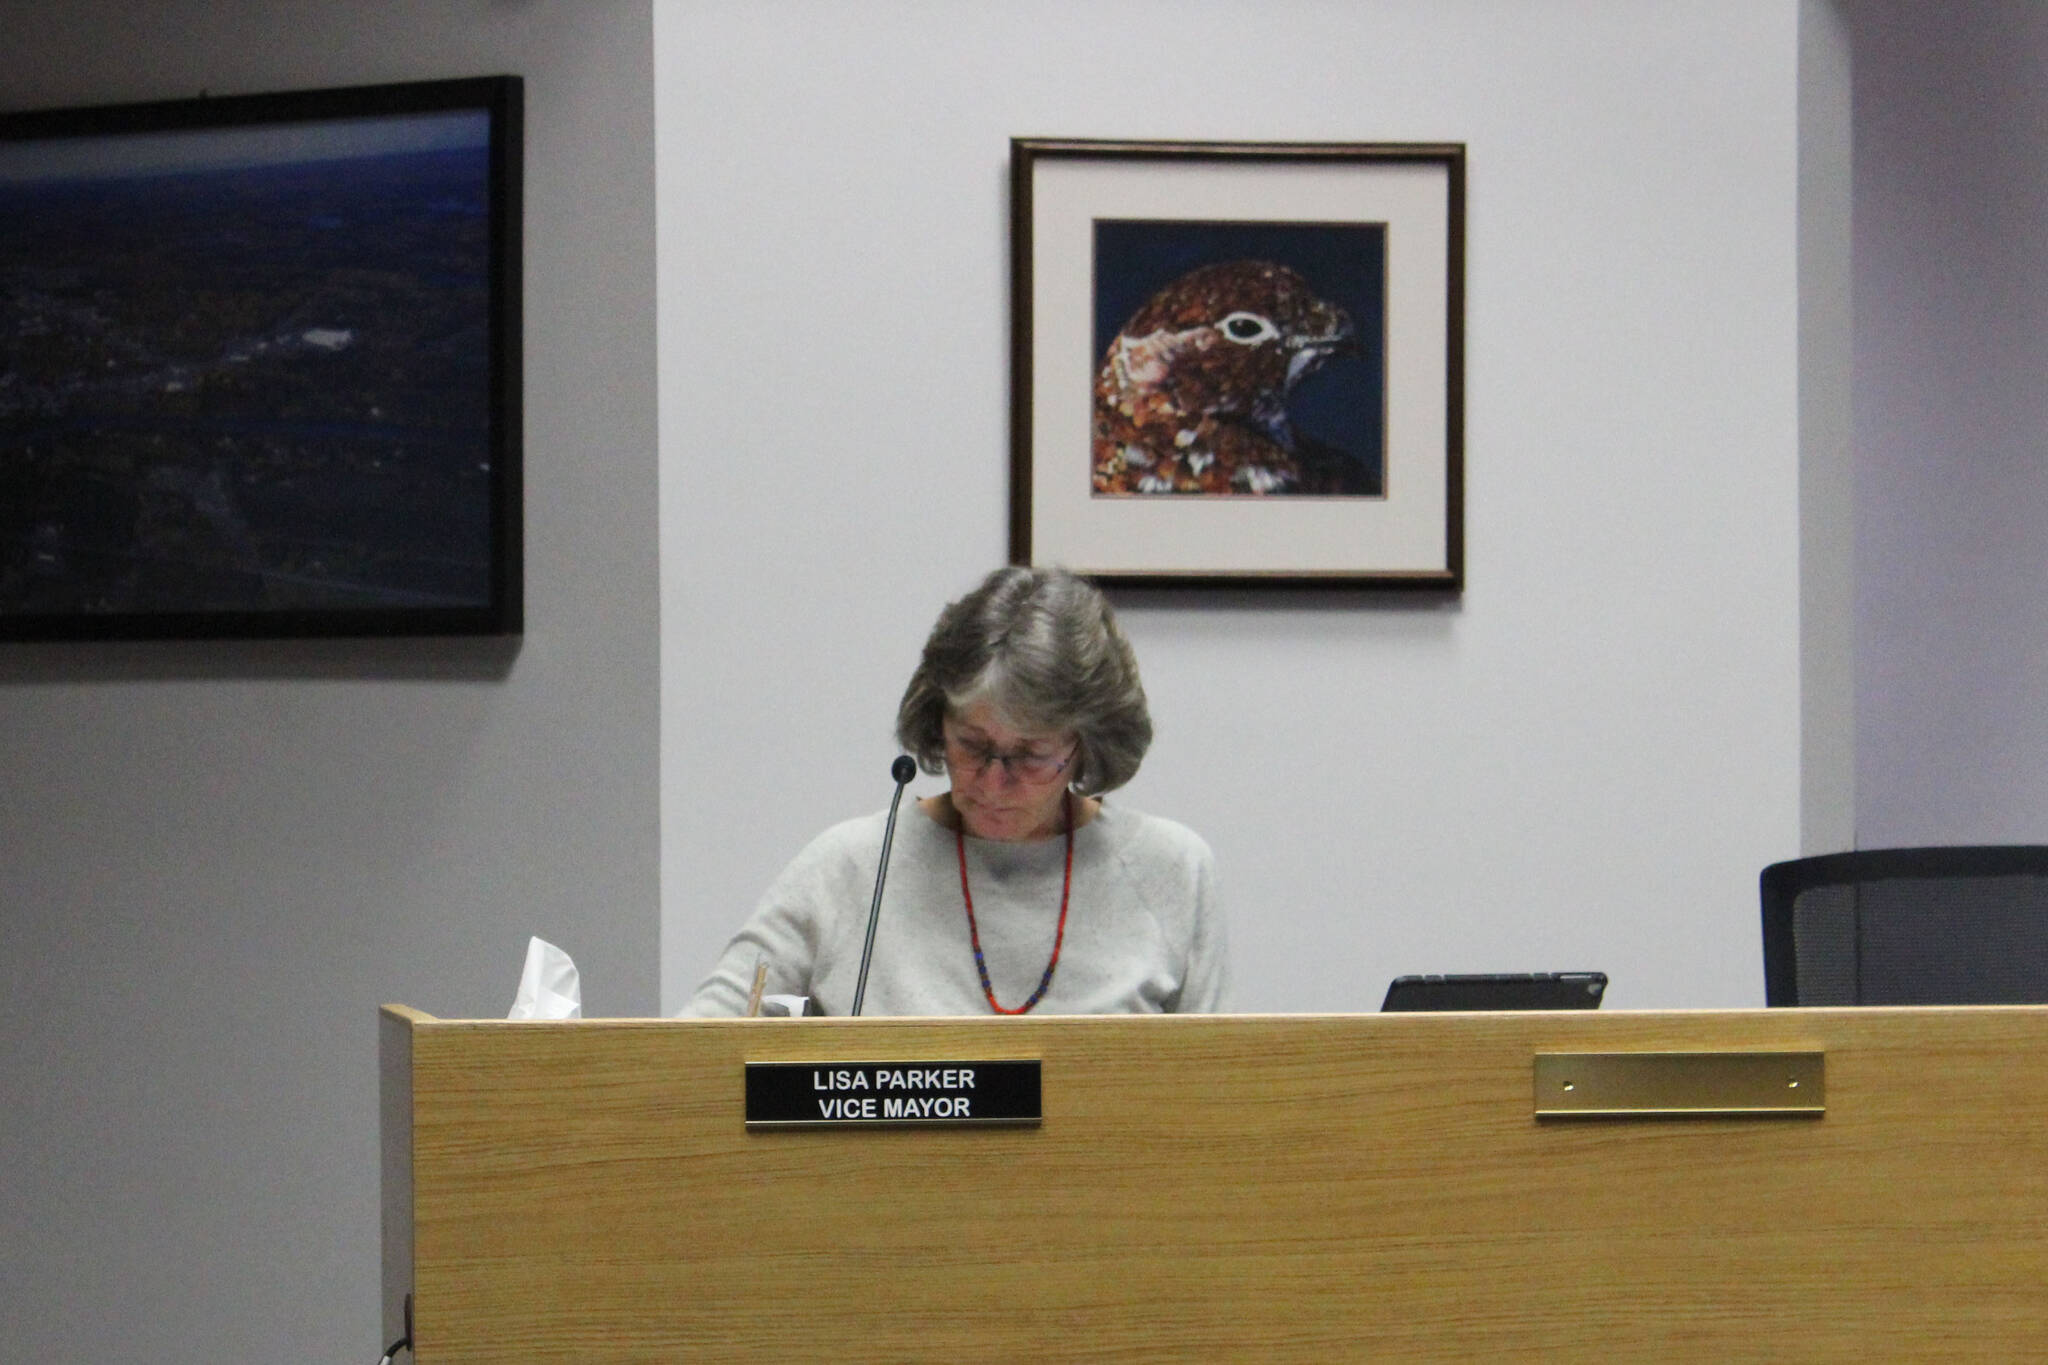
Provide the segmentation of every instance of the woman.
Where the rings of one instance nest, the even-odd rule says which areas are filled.
[[[1151,725],[1134,655],[1102,594],[1064,570],[1003,568],[940,613],[898,710],[896,737],[927,773],[947,775],[950,789],[905,811],[896,831],[863,1014],[902,1015],[1212,1011],[1220,1006],[1225,952],[1209,847],[1187,828],[1101,799],[1134,776],[1151,741]],[[826,1014],[847,1014],[853,1000],[886,817],[881,812],[827,829],[779,875],[683,1015],[742,1014],[758,962],[768,964],[768,992],[810,996]]]

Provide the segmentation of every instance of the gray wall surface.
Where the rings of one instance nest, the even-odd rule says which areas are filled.
[[[0,646],[0,1359],[76,1362],[368,1362],[379,1354],[376,1005],[396,999],[445,1016],[504,1015],[530,933],[553,939],[579,960],[592,1013],[651,1014],[657,1006],[657,729],[653,176],[649,10],[645,4],[550,0],[180,0],[143,6],[112,0],[28,4],[0,3],[0,108],[20,108],[500,73],[526,77],[526,631],[523,641]]]
[[[2034,0],[1963,0],[1935,6],[1907,0],[1861,0],[1850,8],[1854,73],[1855,428],[1858,463],[1857,592],[1858,649],[1857,842],[1865,847],[1927,843],[2048,842],[2048,528],[2048,94],[2048,8]]]
[[[1833,0],[1801,0],[1799,32],[1799,331],[1801,707],[1801,854],[1833,852],[1853,845],[1855,757],[1854,533],[1852,200],[1853,120],[1848,32],[1840,8]]]

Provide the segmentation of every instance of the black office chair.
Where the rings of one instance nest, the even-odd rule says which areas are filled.
[[[1764,869],[1760,878],[1767,1004],[1771,1006],[2048,1003],[2048,846],[1956,846],[1855,851],[1780,862]]]

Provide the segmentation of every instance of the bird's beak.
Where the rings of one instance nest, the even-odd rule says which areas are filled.
[[[1289,390],[1333,355],[1360,349],[1350,319],[1341,312],[1337,312],[1330,325],[1322,331],[1313,333],[1303,332],[1293,333],[1285,339],[1290,352],[1285,383]]]
[[[1295,333],[1286,338],[1289,349],[1296,352],[1311,352],[1324,357],[1339,353],[1361,349],[1355,335],[1355,331],[1348,319],[1340,317],[1332,327],[1317,333]]]

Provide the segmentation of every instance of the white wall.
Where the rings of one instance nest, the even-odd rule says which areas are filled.
[[[12,108],[505,72],[527,78],[527,635],[513,646],[425,642],[0,646],[0,1359],[74,1362],[368,1362],[380,1351],[375,1007],[392,999],[450,1016],[502,1014],[509,1005],[528,933],[549,935],[579,957],[593,1013],[648,1013],[656,1007],[656,631],[651,68],[647,7],[552,0],[194,0],[19,3],[0,3],[0,106]]]
[[[1964,0],[1933,7],[1901,0],[1861,0],[1851,8],[1857,118],[1855,150],[1856,436],[1858,451],[1858,842],[1864,846],[2048,841],[2048,482],[2048,254],[2048,9],[2032,0]]]
[[[1406,971],[1595,967],[1612,972],[1619,1007],[1760,1004],[1755,873],[1801,845],[1799,4],[1780,0],[1224,4],[1095,0],[976,5],[656,2],[655,36],[662,370],[663,1008],[677,1008],[774,871],[825,822],[884,803],[893,708],[934,612],[1005,555],[1007,344],[1006,151],[1009,136],[1464,141],[1469,147],[1467,442],[1469,587],[1459,601],[1118,593],[1154,702],[1159,741],[1128,800],[1193,824],[1216,846],[1232,911],[1239,1009],[1371,1009],[1387,976]]]

